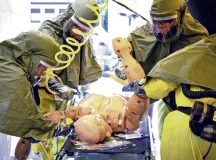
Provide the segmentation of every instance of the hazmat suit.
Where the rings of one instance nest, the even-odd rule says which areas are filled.
[[[42,32],[50,35],[60,44],[67,44],[65,39],[71,35],[67,34],[72,27],[78,24],[85,29],[87,28],[83,22],[79,21],[79,16],[89,20],[94,20],[97,18],[94,12],[85,6],[87,4],[93,5],[97,5],[94,0],[89,0],[79,1],[77,0],[70,4],[64,12],[51,20],[47,20],[42,23],[39,29]],[[80,52],[77,53],[74,59],[70,65],[67,69],[62,71],[58,74],[64,84],[66,84],[71,87],[77,89],[79,85],[84,85],[95,81],[102,75],[102,71],[94,55],[93,47],[91,38],[89,37],[85,45],[81,47]],[[61,147],[66,139],[62,137],[50,139],[46,141],[41,142],[32,144],[32,152],[43,152],[43,160],[50,159],[54,159],[54,155]],[[40,111],[45,114],[49,112],[55,111],[55,105],[52,103],[56,103],[55,96],[46,93],[46,91],[38,89],[40,101]],[[67,103],[64,103],[64,107],[57,109],[59,110],[63,110],[67,107]],[[93,27],[98,25],[98,22],[92,24]],[[76,22],[74,25],[74,20]],[[74,36],[75,38],[79,36]]]
[[[31,31],[23,33],[12,39],[6,40],[0,43],[1,51],[1,81],[0,79],[1,87],[1,94],[0,98],[1,106],[1,119],[0,126],[1,132],[12,135],[19,136],[34,136],[35,138],[42,139],[52,137],[47,133],[43,135],[44,130],[51,132],[53,125],[48,122],[41,120],[41,116],[32,94],[32,85],[34,81],[34,77],[33,76],[40,62],[43,61],[52,66],[56,66],[55,56],[54,58],[55,53],[59,51],[60,41],[64,39],[60,35],[62,32],[63,22],[73,14],[73,10],[69,12],[69,8],[56,22],[53,22],[53,27],[52,32],[59,36],[59,39],[55,39],[56,37],[48,35],[45,31],[45,29],[38,31]],[[63,83],[71,87],[76,88],[80,84],[85,84],[97,80],[101,75],[101,69],[92,53],[92,49],[89,40],[86,45],[81,49],[82,53],[82,60],[81,57],[81,53],[77,55],[75,59],[69,67],[61,72],[64,72],[58,75],[62,79]],[[58,20],[59,22],[59,28],[57,28]],[[40,129],[36,131],[37,125]],[[51,21],[47,22],[51,24]],[[36,137],[40,135],[41,137]]]
[[[53,132],[55,127],[55,124],[45,120],[42,115],[34,99],[32,91],[32,85],[34,81],[33,75],[36,70],[37,66],[41,60],[51,65],[55,65],[54,55],[59,49],[59,44],[51,37],[47,35],[37,31],[28,31],[20,34],[16,37],[12,39],[6,40],[0,43],[0,86],[0,132],[7,134],[16,136],[21,137],[33,137],[40,140],[52,137]]]
[[[208,34],[207,30],[198,22],[193,18],[189,12],[184,0],[175,0],[171,1],[167,0],[154,0],[150,10],[150,14],[152,18],[159,19],[166,19],[167,17],[171,17],[175,15],[177,20],[178,25],[176,33],[172,37],[161,40],[156,37],[152,29],[151,24],[147,23],[146,25],[142,26],[131,33],[128,39],[131,43],[133,48],[133,57],[140,63],[144,70],[147,75],[156,64],[160,60],[166,57],[176,51],[196,42],[201,39],[207,36]],[[166,106],[162,100],[159,105],[159,114],[158,118],[159,122],[159,134],[161,135],[163,123],[164,116],[170,111]]]
[[[81,49],[79,53],[76,54],[75,58],[67,69],[67,70],[62,71],[61,76],[60,76],[64,84],[66,84],[72,87],[77,89],[78,85],[82,85],[93,82],[98,79],[101,75],[102,71],[99,65],[96,60],[96,58],[94,54],[92,42],[91,38],[89,38],[86,43]],[[61,14],[52,20],[47,20],[43,22],[39,29],[39,31],[46,33],[50,35],[60,44],[67,44],[65,40],[66,37],[63,37],[64,33],[64,27],[69,20],[74,16],[77,15],[89,20],[93,20],[96,19],[96,16],[94,12],[93,12],[89,9],[85,7],[85,4],[92,4],[97,3],[93,0],[87,0],[81,1],[77,0],[72,4],[70,4],[63,14]],[[93,24],[93,26],[94,26],[99,24]],[[78,13],[76,14],[73,13]]]
[[[146,95],[154,100],[163,98],[164,99],[168,99],[167,104],[174,110],[166,115],[161,141],[161,159],[164,160],[170,159],[181,160],[199,160],[206,159],[211,160],[215,159],[216,141],[216,93],[215,71],[216,49],[216,35],[212,35],[201,40],[178,51],[158,62],[152,69],[148,75],[146,83],[144,79],[136,80],[130,83],[136,95]],[[137,68],[136,72],[138,76],[143,75],[138,63],[127,63],[132,60],[125,48],[128,49],[127,45],[122,44],[122,46],[114,49],[117,55],[121,55],[122,61],[127,64],[125,73],[128,77],[133,73],[133,68]],[[116,42],[120,44],[123,39],[118,38]]]
[[[144,86],[144,89],[147,96],[156,99],[167,97],[172,97],[169,104],[172,108],[177,108],[168,114],[165,118],[161,141],[161,159],[164,160],[170,159],[181,160],[211,160],[215,159],[216,146],[215,142],[211,143],[205,139],[201,138],[192,132],[189,125],[190,117],[184,110],[189,107],[193,107],[196,102],[201,102],[216,107],[216,103],[215,96],[211,97],[209,94],[202,97],[197,98],[193,96],[188,97],[182,84],[190,84],[190,90],[195,92],[199,91],[216,90],[215,74],[216,46],[216,35],[213,35],[208,38],[205,38],[187,47],[178,51],[158,62],[149,74],[150,78]],[[211,129],[212,133],[211,133],[214,137],[215,131]]]
[[[0,132],[20,137],[32,137],[37,140],[45,140],[53,137],[54,129],[55,131],[56,124],[48,120],[44,117],[44,113],[55,110],[64,110],[68,101],[56,99],[54,95],[47,93],[46,89],[38,89],[38,94],[33,90],[33,86],[35,83],[35,79],[34,75],[38,71],[38,67],[42,64],[46,66],[54,66],[58,65],[55,59],[55,53],[57,53],[61,44],[65,43],[63,36],[63,28],[68,19],[74,14],[74,9],[72,9],[72,5],[70,5],[64,14],[58,17],[54,22],[50,21],[44,22],[48,24],[44,25],[37,31],[30,31],[19,34],[17,37],[4,41],[0,43],[0,59],[1,63],[0,76]],[[76,88],[81,84],[86,84],[97,80],[101,75],[101,69],[96,60],[92,52],[91,42],[89,39],[84,47],[82,47],[80,53],[77,53],[75,58],[68,68],[65,69],[60,72],[57,72],[57,76],[61,78],[63,83],[64,84],[72,88]],[[85,5],[88,1],[77,1],[73,4],[79,9]],[[39,101],[35,101],[35,95],[39,95]],[[86,18],[91,17],[86,8],[85,10],[88,16]],[[75,10],[79,14],[81,10]]]

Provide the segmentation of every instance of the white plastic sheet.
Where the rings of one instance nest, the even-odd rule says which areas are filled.
[[[30,21],[29,20],[30,14],[29,10],[30,0],[1,0],[0,3],[0,41],[10,38],[15,36],[22,31],[27,30],[29,26]]]

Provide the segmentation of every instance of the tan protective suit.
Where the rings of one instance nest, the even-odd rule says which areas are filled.
[[[132,45],[133,49],[133,56],[141,65],[147,75],[156,64],[157,62],[173,53],[174,52],[194,43],[207,36],[208,34],[207,30],[197,21],[193,18],[189,12],[184,0],[154,0],[150,12],[151,16],[157,17],[161,17],[173,15],[175,12],[178,16],[178,21],[179,25],[177,35],[170,39],[166,41],[158,41],[153,34],[150,25],[151,24],[147,24],[138,28],[130,34],[129,39]],[[159,134],[161,135],[163,124],[164,118],[169,111],[169,110],[162,100],[158,109],[159,113],[158,120],[159,118]]]

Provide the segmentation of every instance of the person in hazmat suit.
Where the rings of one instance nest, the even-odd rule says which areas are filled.
[[[153,0],[153,2],[150,11],[150,15],[152,19],[152,24],[148,23],[142,26],[131,32],[128,38],[133,48],[132,56],[138,61],[144,70],[147,75],[156,64],[160,60],[166,57],[174,52],[198,41],[203,38],[208,37],[208,32],[197,20],[192,17],[184,0],[175,0],[171,1],[167,0]],[[159,124],[159,135],[161,136],[162,129],[163,125],[163,120],[167,113],[172,109],[167,107],[164,101],[160,101],[158,110],[159,114],[158,116]]]
[[[160,151],[162,160],[172,159],[175,160],[215,160],[216,144],[216,83],[215,79],[216,75],[215,69],[216,69],[215,63],[216,59],[216,34],[214,34],[186,47],[159,61],[151,70],[146,78],[147,79],[142,79],[131,82],[130,85],[133,89],[135,94],[140,96],[144,95],[149,97],[154,101],[160,99],[170,99],[166,102],[174,111],[169,112],[165,119],[161,140],[161,147]],[[115,50],[116,54],[121,56],[123,63],[128,61],[130,59],[125,51],[128,46],[127,44],[118,48],[120,49]],[[127,63],[127,67],[125,72],[126,76],[130,76],[132,68],[140,63]],[[116,42],[126,41],[120,38]],[[137,67],[136,74],[142,73],[138,71],[139,67]]]
[[[55,76],[48,79],[48,86],[51,91],[57,93],[54,95],[43,85],[44,79],[44,73],[48,67],[49,68],[61,66],[62,65],[56,62],[55,55],[60,49],[60,44],[66,44],[65,38],[68,36],[72,37],[81,43],[85,40],[82,36],[73,32],[73,27],[84,33],[89,32],[92,28],[79,20],[79,18],[83,18],[87,20],[94,20],[98,18],[99,14],[99,9],[97,14],[85,5],[97,6],[97,3],[93,0],[85,0],[81,1],[77,0],[73,4],[69,5],[68,9],[54,21],[46,21],[38,31],[30,31],[21,33],[17,37],[4,41],[0,43],[0,58],[1,62],[0,67],[0,85],[2,86],[0,89],[0,132],[19,137],[24,137],[18,142],[18,146],[16,149],[16,153],[25,152],[28,154],[29,150],[22,146],[22,144],[28,144],[33,141],[41,141],[46,140],[58,135],[58,133],[62,128],[59,129],[58,123],[51,122],[45,115],[48,111],[59,110],[63,112],[66,108],[68,100],[72,100],[74,93],[74,89],[78,89],[78,85],[82,85],[96,81],[101,75],[102,71],[93,53],[90,39],[82,46],[69,66],[61,71],[57,71]],[[95,22],[91,23],[93,27],[99,24]],[[61,60],[68,59],[63,54]],[[18,147],[20,143],[22,147]],[[21,158],[17,155],[21,159],[23,158],[21,154]]]
[[[88,8],[84,7],[86,4],[94,6],[98,6],[95,0],[91,0],[79,1],[77,0],[69,5],[62,15],[61,14],[51,20],[47,20],[42,23],[39,29],[39,31],[46,33],[52,36],[55,40],[61,44],[66,44],[66,38],[71,37],[75,38],[78,42],[82,42],[85,38],[83,36],[73,33],[71,29],[77,28],[84,33],[89,32],[91,28],[86,24],[80,21],[79,16],[88,20],[94,20],[98,18],[96,13]],[[92,45],[93,47],[91,38],[89,38],[84,46],[80,50],[76,55],[68,70],[61,73],[62,74],[61,79],[68,81],[64,83],[70,84],[77,89],[78,85],[84,85],[94,81],[101,76],[102,71],[97,62],[94,55]],[[32,152],[35,153],[42,152],[44,160],[49,159],[54,159],[57,152],[61,147],[66,139],[64,137],[68,133],[68,129],[63,135],[61,132],[61,136],[37,143],[32,143]],[[40,109],[44,114],[53,111],[53,107],[49,108],[45,105],[49,103],[49,106],[54,106],[50,102],[50,98],[53,99],[51,95],[47,95],[45,91],[38,89],[39,97],[44,97],[43,101],[40,105]],[[95,28],[99,23],[99,21],[90,24]],[[63,130],[62,127],[66,128],[64,122],[59,128],[59,130]],[[64,119],[64,114],[62,114],[62,119]]]
[[[214,78],[216,73],[214,64],[216,59],[216,35],[213,35],[208,38],[204,38],[204,39],[175,53],[156,64],[149,74],[149,76],[154,78],[148,82],[146,89],[150,89],[149,96],[155,99],[162,98],[169,99],[168,104],[174,111],[169,113],[166,117],[164,123],[161,141],[161,155],[162,159],[182,159],[199,160],[203,159],[207,160],[211,160],[215,159],[216,143],[215,135],[216,131],[215,124],[216,95],[215,97],[216,89],[216,84]],[[151,86],[157,87],[162,86],[157,89]]]

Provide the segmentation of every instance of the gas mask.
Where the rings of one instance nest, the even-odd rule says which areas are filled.
[[[157,40],[162,41],[166,41],[175,37],[176,37],[178,30],[178,24],[177,15],[173,15],[175,16],[165,17],[156,18],[158,17],[152,17],[152,21],[153,21],[152,25],[152,29],[155,36]]]

